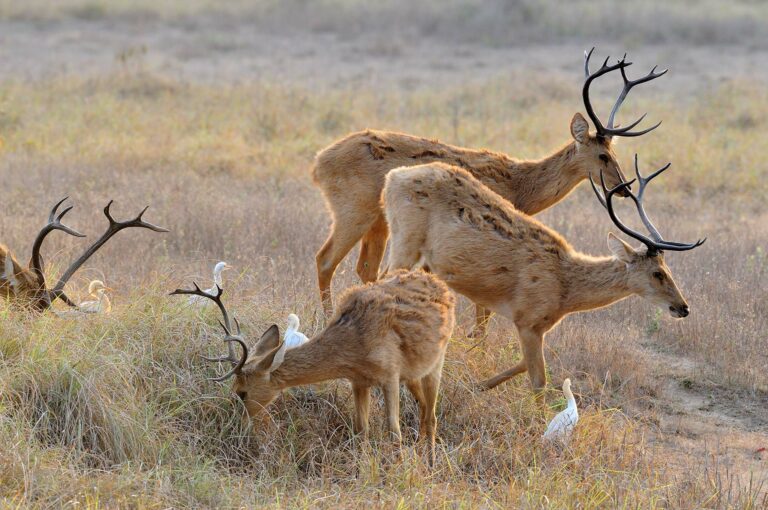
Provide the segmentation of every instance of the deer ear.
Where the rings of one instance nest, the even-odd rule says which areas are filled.
[[[15,268],[12,255],[11,255],[10,251],[6,251],[6,255],[4,263],[4,268],[2,276],[4,280],[6,280],[12,288],[15,294],[18,290],[19,282],[15,274]]]
[[[581,114],[577,112],[573,117],[571,121],[570,127],[571,133],[575,141],[583,144],[588,141],[589,133],[589,125],[585,118]]]
[[[254,357],[261,357],[278,347],[280,343],[280,335],[278,326],[274,323],[264,332],[260,338],[254,345],[252,349]]]
[[[608,246],[611,251],[618,259],[627,264],[630,263],[637,252],[627,243],[619,238],[611,232],[608,233]]]
[[[270,373],[277,369],[283,363],[286,351],[287,351],[287,344],[284,342],[280,342],[278,346],[257,362],[256,371]]]

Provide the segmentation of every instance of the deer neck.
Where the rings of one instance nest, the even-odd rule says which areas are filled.
[[[629,271],[625,263],[613,257],[592,257],[580,254],[576,254],[566,262],[564,279],[565,283],[564,302],[564,314],[601,308],[632,295],[634,291],[629,284]]]
[[[505,192],[501,192],[502,196],[511,200],[518,209],[527,214],[533,215],[559,202],[566,196],[585,178],[584,173],[580,171],[576,162],[577,148],[575,142],[571,142],[556,152],[540,160],[515,162],[510,169],[509,179],[504,184]]]
[[[317,383],[333,379],[343,378],[348,375],[335,352],[322,337],[317,337],[304,344],[287,351],[283,363],[271,373],[271,381],[281,389]]]

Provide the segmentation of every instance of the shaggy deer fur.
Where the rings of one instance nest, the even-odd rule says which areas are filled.
[[[332,277],[338,265],[359,240],[363,239],[356,271],[363,282],[375,281],[384,252],[389,232],[380,203],[380,198],[386,175],[394,168],[439,161],[462,167],[526,214],[535,214],[559,202],[593,171],[606,170],[607,181],[614,186],[624,179],[610,140],[589,134],[589,126],[583,116],[577,113],[571,122],[572,141],[544,159],[533,161],[515,160],[502,153],[457,147],[439,142],[395,132],[367,131],[351,134],[318,153],[312,172],[313,180],[320,188],[333,218],[332,231],[316,257],[319,289],[326,314],[330,314],[332,307],[330,289]],[[484,311],[478,309],[478,325],[487,317]]]
[[[381,281],[353,288],[347,291],[340,300],[338,310],[325,329],[301,346],[291,349],[281,340],[278,327],[273,324],[251,348],[247,348],[242,338],[231,334],[230,327],[225,324],[228,344],[237,343],[244,349],[239,360],[231,356],[215,359],[230,361],[236,366],[228,375],[235,375],[233,389],[242,400],[254,423],[266,417],[265,408],[286,388],[342,378],[351,381],[355,400],[354,428],[358,433],[367,434],[371,386],[380,386],[384,393],[389,428],[397,442],[401,440],[399,421],[399,384],[404,381],[418,402],[420,414],[420,437],[427,439],[433,453],[436,427],[435,411],[444,357],[454,324],[454,297],[446,285],[434,276],[420,271],[399,271]],[[206,295],[218,303],[224,315],[224,324],[230,321],[218,296],[208,295],[198,289],[194,291],[176,290],[176,294],[191,294]]]
[[[582,90],[585,109],[595,128],[595,134],[589,134],[589,124],[580,113],[575,113],[570,125],[572,141],[545,158],[533,161],[517,160],[500,153],[458,147],[401,133],[370,130],[351,134],[318,153],[312,171],[313,180],[320,187],[332,216],[333,223],[330,235],[316,256],[319,289],[326,315],[332,310],[331,281],[336,268],[358,241],[362,239],[357,271],[363,282],[375,281],[386,244],[388,229],[379,201],[386,174],[396,167],[442,162],[463,168],[526,214],[533,215],[557,203],[592,172],[604,174],[611,188],[624,181],[611,141],[616,137],[636,137],[654,130],[660,123],[640,131],[632,131],[646,116],[621,128],[615,123],[617,113],[632,88],[662,76],[667,71],[655,72],[656,66],[646,76],[630,81],[625,71],[632,63],[626,61],[626,56],[612,64],[606,59],[596,72],[591,72],[589,64],[594,48],[583,56],[585,79]],[[596,114],[590,100],[590,86],[597,78],[616,71],[621,73],[623,88],[612,108],[605,126]],[[489,314],[478,306],[476,333],[483,334]]]
[[[688,305],[674,281],[661,253],[636,250],[612,234],[607,237],[612,257],[594,257],[577,252],[557,233],[517,209],[465,170],[439,163],[394,170],[388,174],[383,196],[387,220],[392,231],[388,269],[409,268],[419,265],[439,276],[453,289],[479,304],[512,320],[519,331],[524,359],[514,367],[482,383],[485,388],[491,388],[527,370],[534,389],[539,390],[545,386],[544,335],[567,314],[606,306],[634,294],[639,295],[668,308],[674,317],[688,316]]]

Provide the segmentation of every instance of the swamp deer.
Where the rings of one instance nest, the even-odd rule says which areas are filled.
[[[597,71],[590,73],[589,62],[593,49],[585,57],[585,79],[582,92],[585,109],[595,128],[594,134],[589,132],[589,124],[579,112],[571,119],[570,130],[573,140],[543,159],[530,161],[514,159],[501,153],[457,147],[431,140],[394,132],[368,130],[351,134],[318,153],[312,169],[313,180],[322,192],[333,219],[331,233],[316,256],[318,283],[325,313],[329,315],[332,309],[331,280],[338,265],[358,241],[362,240],[356,271],[363,282],[375,281],[387,241],[388,229],[380,201],[386,174],[395,168],[434,162],[443,162],[463,168],[526,214],[533,215],[559,202],[593,171],[603,171],[611,187],[625,181],[612,146],[614,136],[634,137],[644,134],[658,127],[660,123],[641,131],[631,131],[645,116],[625,127],[619,128],[614,125],[616,115],[628,93],[634,86],[661,77],[667,70],[657,73],[655,67],[641,79],[628,80],[625,69],[631,65],[625,57],[610,66],[608,57]],[[590,86],[596,79],[618,69],[625,84],[604,126],[593,109],[589,94]],[[476,333],[483,334],[489,315],[478,307]],[[623,196],[628,188],[621,188],[619,194]]]
[[[527,370],[534,390],[545,387],[543,336],[567,314],[603,307],[635,294],[667,307],[674,317],[681,318],[689,315],[689,308],[664,261],[663,251],[685,251],[701,245],[703,240],[690,244],[665,241],[646,215],[642,202],[647,183],[667,168],[669,164],[645,178],[640,175],[635,155],[636,179],[608,188],[601,172],[602,196],[591,180],[595,192],[614,223],[622,232],[646,245],[647,250],[637,250],[611,233],[607,236],[612,257],[595,257],[577,252],[558,233],[519,211],[465,170],[440,163],[397,169],[389,173],[383,195],[386,217],[392,232],[388,270],[419,266],[439,276],[454,290],[481,305],[512,320],[519,332],[523,358],[516,366],[481,383],[487,390]],[[625,226],[614,213],[612,199],[623,190],[628,193],[651,236],[646,236]],[[628,188],[636,180],[640,186],[636,196]]]
[[[221,288],[214,294],[203,291],[195,284],[192,290],[178,289],[171,294],[201,296],[216,302],[223,316],[222,325],[229,351],[227,356],[206,359],[210,361],[232,363],[232,370],[213,380],[222,381],[234,376],[233,390],[243,402],[254,425],[266,416],[265,409],[286,388],[342,378],[351,381],[355,403],[354,427],[356,432],[367,435],[371,386],[380,386],[384,394],[389,429],[397,441],[401,440],[399,421],[399,385],[403,380],[419,403],[420,438],[428,440],[433,456],[436,425],[435,411],[444,357],[454,323],[454,297],[446,285],[434,276],[420,271],[399,271],[382,280],[353,288],[344,293],[336,312],[326,328],[303,345],[291,349],[281,340],[278,327],[272,324],[252,347],[247,347],[236,318],[232,321],[221,299]],[[240,356],[235,353],[234,344],[238,344],[242,350]],[[236,328],[233,335],[232,322]]]
[[[61,220],[74,206],[68,206],[63,211],[57,212],[68,196],[56,203],[49,214],[48,221],[38,233],[32,247],[32,254],[28,267],[23,267],[6,247],[0,245],[0,257],[3,261],[3,269],[0,275],[0,293],[15,304],[37,311],[44,311],[50,308],[56,299],[63,299],[69,306],[78,307],[64,294],[64,288],[71,277],[94,253],[119,231],[131,227],[144,228],[157,232],[168,232],[167,229],[142,221],[142,216],[149,207],[145,207],[134,219],[122,222],[115,221],[110,213],[111,199],[104,209],[104,213],[109,222],[107,229],[104,234],[87,248],[80,257],[69,266],[53,288],[49,289],[45,281],[44,266],[40,251],[45,237],[56,229],[76,237],[85,237],[85,235],[63,224]]]

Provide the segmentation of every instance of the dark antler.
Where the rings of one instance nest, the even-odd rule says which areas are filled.
[[[121,230],[134,227],[139,228],[145,228],[157,232],[168,232],[168,230],[153,224],[143,221],[142,216],[147,211],[148,206],[141,211],[136,218],[127,221],[121,222],[116,221],[110,214],[110,210],[113,200],[110,200],[104,209],[104,213],[110,223],[105,233],[97,240],[76,260],[72,263],[59,280],[54,288],[49,293],[51,302],[58,298],[63,294],[63,290],[68,281],[79,268],[114,235]]]
[[[201,290],[197,283],[193,282],[194,289],[177,289],[170,294],[173,295],[194,295],[204,297],[213,301],[219,308],[223,317],[223,321],[218,321],[224,331],[225,335],[223,340],[227,343],[228,351],[228,355],[214,358],[210,358],[202,356],[205,360],[213,362],[221,362],[228,361],[234,366],[231,370],[222,376],[210,379],[214,381],[223,381],[240,372],[247,360],[248,356],[248,349],[241,335],[241,329],[238,319],[233,317],[236,329],[236,334],[232,335],[232,325],[230,321],[229,315],[221,299],[223,290],[220,286],[216,285],[217,293],[214,295]],[[238,343],[242,350],[242,355],[238,358],[235,353],[233,343]]]
[[[44,264],[40,252],[43,242],[47,235],[55,230],[59,230],[76,237],[86,237],[85,235],[63,224],[61,220],[68,212],[72,210],[73,206],[68,206],[57,215],[58,209],[69,197],[65,197],[54,205],[49,214],[47,222],[39,232],[33,244],[32,251],[32,255],[29,264],[29,268],[36,276],[41,289],[45,289]]]
[[[610,190],[606,188],[602,169],[600,175],[601,186],[604,193],[599,192],[591,176],[590,180],[593,190],[601,203],[607,210],[611,219],[618,228],[627,235],[644,243],[648,248],[648,255],[653,256],[664,250],[677,251],[686,251],[702,245],[706,241],[706,237],[690,244],[668,241],[664,240],[658,230],[650,220],[646,213],[642,202],[647,184],[654,178],[670,167],[671,162],[657,170],[647,177],[643,177],[639,171],[637,154],[635,154],[635,165],[636,179],[622,183]],[[634,201],[641,220],[650,233],[650,238],[628,227],[616,216],[613,206],[612,197],[618,190],[625,190],[628,196]],[[640,184],[637,196],[630,192],[628,187],[637,180]]]
[[[606,138],[614,136],[633,137],[645,134],[657,128],[661,122],[641,131],[632,132],[631,129],[637,126],[648,114],[643,114],[640,118],[626,127],[620,128],[614,125],[615,116],[631,89],[635,86],[655,79],[667,73],[666,69],[656,74],[656,66],[645,76],[636,80],[628,80],[625,69],[633,63],[626,61],[626,53],[616,64],[608,65],[610,57],[606,58],[600,69],[594,73],[590,73],[589,66],[589,61],[595,48],[593,47],[589,52],[585,52],[585,80],[583,88],[583,99],[587,113],[595,126],[598,135]],[[598,77],[619,69],[625,86],[619,95],[610,113],[607,124],[604,126],[594,111],[589,95],[589,86]]]

